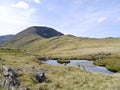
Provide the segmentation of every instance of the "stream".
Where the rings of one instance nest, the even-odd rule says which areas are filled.
[[[93,61],[83,60],[70,60],[70,63],[67,64],[67,66],[78,66],[88,71],[96,72],[100,72],[108,74],[113,74],[115,73],[110,71],[105,67],[97,66],[93,64]],[[65,64],[61,64],[56,61],[58,60],[45,60],[47,61],[43,61],[46,62],[46,63],[54,66],[59,65],[63,65]]]

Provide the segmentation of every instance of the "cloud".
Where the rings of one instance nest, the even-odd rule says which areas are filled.
[[[120,21],[120,17],[118,17],[117,20]]]
[[[22,30],[24,30],[27,26],[28,28],[28,25],[24,25],[12,23],[9,23],[0,21],[0,26],[1,32],[0,30],[0,35],[13,34],[15,34],[21,31]]]
[[[33,17],[34,19],[34,15],[36,12],[36,8],[30,8],[26,10],[27,9],[22,10],[17,8],[14,8],[10,6],[0,6],[0,21],[3,22],[16,24],[20,25],[18,24],[23,25],[29,25],[33,23],[32,20],[34,20]]]
[[[25,28],[30,26],[32,25],[36,25],[34,21],[33,23],[34,17],[34,13],[36,12],[36,8],[30,8],[26,10],[26,9],[21,10],[21,9],[11,7],[11,4],[10,6],[6,5],[2,5],[1,7],[0,5],[0,31],[1,29],[0,35],[9,34],[13,34],[11,33],[15,34],[17,33],[21,30],[25,29]]]
[[[0,20],[4,21],[4,22],[8,22],[8,23],[23,24],[23,25],[27,25],[32,23],[32,18],[33,18],[35,13],[36,13],[37,10],[36,8],[32,8],[32,7],[30,7],[30,5],[27,3],[23,1],[19,1],[18,3],[14,4],[11,5],[11,7],[10,6],[4,6],[4,8],[3,7],[1,11],[4,11],[5,10],[6,13],[4,13],[5,15],[2,15],[2,16],[0,15],[1,17],[0,17]],[[1,17],[3,17],[3,19],[1,19]],[[5,8],[8,8],[5,10]],[[21,8],[21,9],[18,9]],[[7,12],[6,11],[7,10]],[[8,13],[10,13],[8,14]],[[31,17],[33,17],[31,18]],[[7,14],[6,13],[7,13]],[[7,19],[6,19],[7,18]]]
[[[36,8],[32,8],[28,9],[25,13],[23,10],[24,13],[22,14],[26,17],[32,17],[30,16],[34,14],[38,11],[37,10]]]
[[[28,11],[29,16],[30,15],[36,13],[37,9],[36,11],[36,8],[30,8]]]
[[[34,0],[35,3],[41,3],[41,0]]]
[[[102,23],[106,21],[107,19],[107,17],[100,17],[97,21],[98,23]]]
[[[18,3],[14,4],[12,4],[12,8],[13,7],[24,9],[28,9],[29,8],[29,4],[23,1],[19,1]]]

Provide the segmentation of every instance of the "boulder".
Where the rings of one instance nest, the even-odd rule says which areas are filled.
[[[0,81],[0,83],[5,89],[6,90],[16,90],[16,89],[20,84],[20,83],[17,79],[17,75],[16,74],[11,68],[6,66],[2,66],[2,73],[3,77]]]
[[[44,82],[46,78],[45,73],[45,71],[39,70],[34,68],[32,71],[37,81],[40,83]]]

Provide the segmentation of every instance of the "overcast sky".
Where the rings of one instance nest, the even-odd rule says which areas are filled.
[[[66,34],[72,34],[77,36],[90,37],[120,37],[120,0],[0,0],[0,35],[11,34],[15,34],[30,26],[46,26],[51,27],[57,30]]]

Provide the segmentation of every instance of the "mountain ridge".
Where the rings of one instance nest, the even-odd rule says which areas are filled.
[[[42,36],[40,35],[44,33],[44,32],[36,32],[36,28],[38,28],[40,27],[36,27],[30,27],[17,34],[11,39],[7,41],[2,44],[1,43],[1,47],[13,48],[22,49],[35,54],[43,56],[60,57],[74,58],[84,56],[88,56],[92,54],[101,53],[99,52],[114,53],[119,53],[120,49],[120,38],[97,38],[99,39],[95,38],[81,37],[77,37],[73,35],[65,35],[55,30],[50,28],[55,34],[47,32],[50,30],[45,30],[46,31],[46,34]],[[45,27],[45,29],[49,29],[48,27]],[[44,31],[43,29],[40,28],[41,29],[39,30]],[[45,36],[48,35],[47,37]],[[42,28],[44,28],[43,26]]]
[[[11,34],[8,34],[10,35],[4,35],[0,36],[0,44],[10,39],[15,35]]]
[[[63,33],[59,32],[54,29],[49,27],[39,26],[32,26],[30,27],[29,27],[26,29],[20,32],[15,35],[14,36],[12,39],[10,39],[1,45],[2,46],[14,46],[12,47],[17,46],[17,48],[21,48],[22,46],[29,45],[29,43],[31,43],[38,40],[43,39],[51,38],[52,37],[65,35]],[[18,46],[17,44],[18,42]]]

